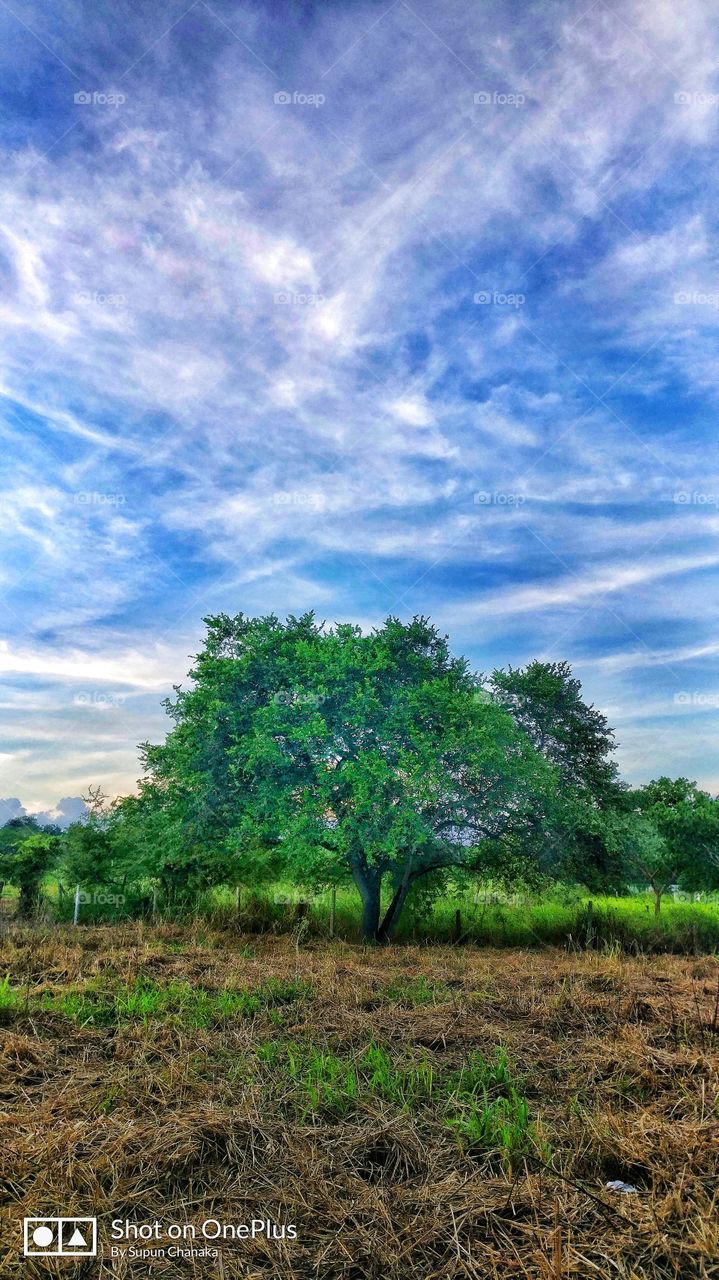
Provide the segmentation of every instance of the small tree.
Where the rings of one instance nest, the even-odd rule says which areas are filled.
[[[710,888],[719,883],[719,869],[716,859],[719,852],[719,804],[685,777],[673,780],[663,776],[632,793],[635,805],[634,821],[628,831],[627,862],[651,888],[655,899],[655,916],[660,914],[663,894],[673,882],[689,890]]]
[[[87,806],[87,815],[84,820],[71,824],[65,836],[63,855],[63,871],[70,884],[78,884],[85,889],[115,886],[117,882],[117,861],[109,828],[111,810],[108,804],[108,799],[99,786],[91,787],[83,799]]]
[[[57,836],[42,830],[34,819],[14,819],[2,829],[0,844],[0,875],[19,888],[18,915],[23,919],[31,918],[37,909],[42,881],[58,857],[61,842]]]
[[[626,874],[630,882],[639,882],[649,886],[654,894],[654,914],[660,915],[662,897],[668,886],[676,880],[679,870],[675,854],[652,821],[638,811],[624,815],[619,820],[619,839],[626,862]]]

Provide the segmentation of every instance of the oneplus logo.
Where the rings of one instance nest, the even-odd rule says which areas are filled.
[[[24,1218],[24,1256],[29,1257],[92,1257],[96,1256],[97,1240],[97,1218],[67,1217]]]

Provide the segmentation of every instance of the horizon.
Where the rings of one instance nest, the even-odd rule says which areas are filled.
[[[17,13],[1,9],[4,114],[0,272],[3,283],[3,499],[0,793],[46,814],[98,783],[112,796],[135,789],[138,741],[159,741],[170,725],[160,703],[186,676],[209,613],[305,613],[372,627],[389,614],[427,614],[476,671],[564,659],[616,732],[620,775],[634,785],[666,773],[719,793],[716,746],[719,481],[715,459],[716,339],[719,317],[715,254],[719,23],[705,5],[629,5],[483,6],[480,21],[461,4],[371,3],[300,7],[215,1],[97,4],[81,24],[68,0],[52,10],[28,0]]]

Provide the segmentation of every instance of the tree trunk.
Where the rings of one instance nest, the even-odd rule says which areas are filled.
[[[385,943],[390,942],[396,929],[410,886],[410,880],[403,880],[395,892],[378,932],[378,941]]]
[[[35,885],[21,884],[18,904],[18,916],[22,919],[30,919],[34,913],[37,901],[37,888]]]
[[[379,892],[375,891],[363,896],[362,933],[364,942],[378,941],[380,903]]]
[[[381,876],[370,872],[356,860],[353,865],[352,872],[355,883],[360,894],[363,909],[362,916],[362,937],[365,942],[373,942],[378,940],[380,908]]]
[[[653,890],[654,894],[654,913],[655,917],[660,915],[663,890],[655,887]]]

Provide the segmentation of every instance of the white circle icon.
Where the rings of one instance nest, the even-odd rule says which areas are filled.
[[[33,1242],[40,1248],[47,1248],[53,1241],[53,1232],[48,1226],[38,1226],[33,1232]]]

